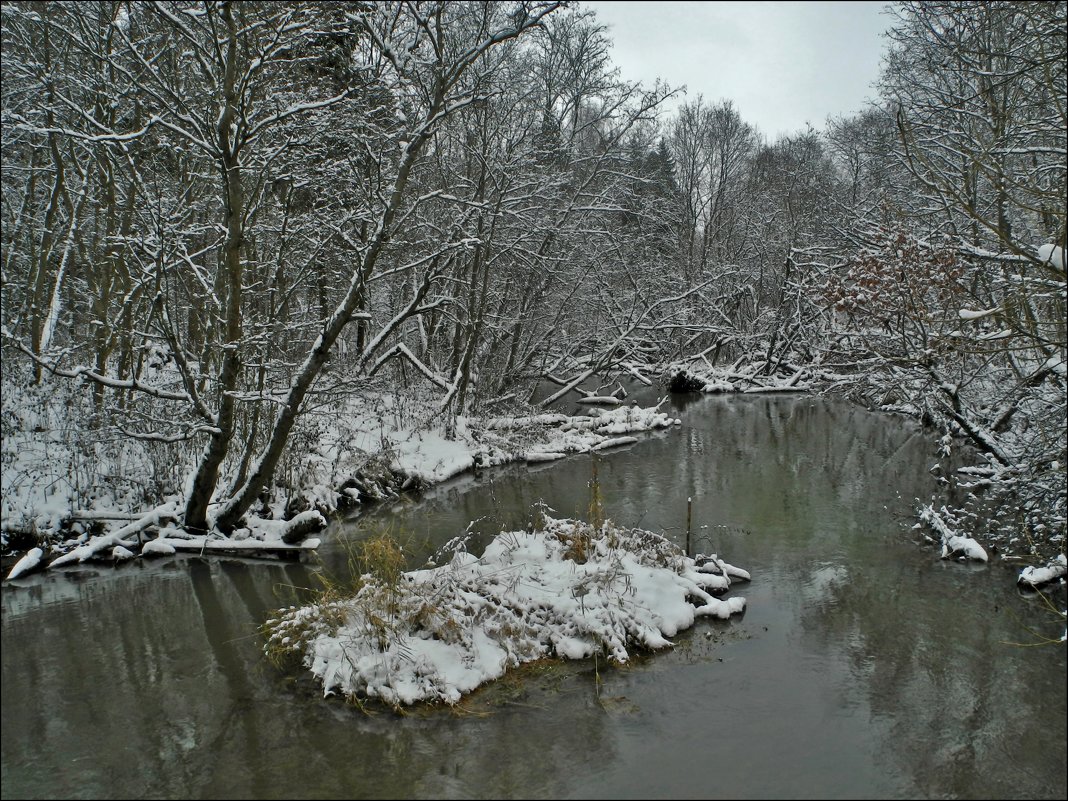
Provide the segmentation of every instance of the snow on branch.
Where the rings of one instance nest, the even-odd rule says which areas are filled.
[[[1001,311],[1000,306],[985,310],[974,310],[962,308],[958,312],[959,319],[969,321],[978,320]]]
[[[988,561],[987,553],[977,541],[970,537],[958,533],[949,526],[944,517],[949,514],[947,509],[943,506],[941,513],[934,511],[933,506],[927,505],[921,511],[919,517],[941,536],[942,546],[941,558],[946,559],[956,557],[970,559],[984,562]]]
[[[174,434],[170,435],[155,431],[151,432],[137,432],[119,425],[119,430],[125,435],[137,440],[164,443],[172,443],[188,441],[201,434],[219,434],[221,430],[214,426],[199,426],[190,428],[180,434]]]
[[[164,400],[180,401],[192,404],[192,400],[187,393],[179,393],[161,389],[143,383],[135,379],[121,380],[102,375],[87,366],[80,366],[72,368],[61,368],[56,364],[38,355],[7,331],[6,326],[2,331],[4,337],[10,341],[20,350],[51,373],[63,377],[94,382],[115,389],[124,389],[140,392]],[[215,420],[210,421],[214,426]]]
[[[284,110],[263,119],[253,125],[244,137],[245,142],[251,142],[265,129],[287,118],[306,111],[311,111],[329,107],[346,99],[351,93],[351,89],[346,89],[339,94],[323,100],[296,104]]]
[[[403,357],[419,370],[427,379],[444,390],[450,390],[450,384],[414,355],[405,344],[401,343],[395,345],[378,358],[372,366],[367,371],[368,376],[372,375],[388,361],[396,357]]]

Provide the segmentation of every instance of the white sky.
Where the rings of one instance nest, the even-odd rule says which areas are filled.
[[[744,120],[756,125],[769,139],[804,128],[806,121],[821,129],[827,117],[859,111],[877,93],[871,84],[877,80],[885,32],[892,20],[882,12],[885,2],[657,2],[589,0],[580,6],[594,9],[600,22],[607,24],[614,44],[612,60],[626,80],[639,80],[650,85],[658,76],[673,87],[688,86],[687,100],[701,92],[708,101],[732,99]]]

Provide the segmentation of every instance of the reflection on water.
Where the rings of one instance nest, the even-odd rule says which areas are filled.
[[[851,407],[804,397],[704,398],[686,408],[684,426],[600,457],[599,476],[609,511],[617,521],[659,530],[683,543],[687,500],[692,497],[698,544],[753,572],[745,617],[700,624],[678,639],[678,648],[615,670],[583,663],[538,672],[482,690],[461,712],[374,714],[324,700],[305,678],[284,676],[262,660],[257,629],[272,608],[297,601],[298,588],[314,586],[316,570],[343,571],[346,541],[387,520],[411,532],[412,559],[418,562],[476,518],[478,532],[524,525],[539,500],[563,515],[581,514],[588,504],[589,456],[531,470],[518,466],[464,478],[341,527],[322,553],[323,567],[190,558],[30,577],[3,591],[2,794],[4,798],[565,797],[1065,797],[1065,651],[1062,647],[1024,648],[1005,643],[1031,640],[1027,627],[1058,636],[1064,625],[1015,592],[1003,564],[972,567],[939,561],[934,551],[914,545],[906,530],[913,501],[936,493],[927,445],[917,428]]]

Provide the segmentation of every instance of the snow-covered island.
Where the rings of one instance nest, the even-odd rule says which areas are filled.
[[[671,638],[703,616],[725,619],[746,609],[744,597],[718,598],[738,580],[747,581],[751,575],[713,555],[691,558],[665,537],[645,530],[621,528],[607,521],[597,524],[542,516],[541,523],[525,531],[501,532],[478,558],[466,551],[460,538],[444,548],[453,552],[445,564],[408,572],[397,569],[402,557],[386,539],[371,540],[364,552],[373,551],[377,571],[358,577],[352,594],[344,598],[328,591],[318,603],[285,609],[265,624],[267,655],[280,664],[293,655],[318,679],[327,695],[336,693],[352,699],[375,698],[394,706],[425,702],[457,703],[463,695],[503,675],[509,668],[543,658],[581,659],[601,655],[616,663],[625,663],[636,649],[656,650],[671,646]]]

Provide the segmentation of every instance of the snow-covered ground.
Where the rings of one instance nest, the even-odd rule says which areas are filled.
[[[46,386],[29,390],[12,405],[11,428],[4,441],[2,525],[5,533],[18,529],[36,531],[42,554],[14,566],[10,578],[40,567],[96,559],[123,561],[137,554],[157,555],[180,550],[262,552],[277,554],[312,536],[338,507],[379,500],[399,490],[438,483],[474,467],[490,467],[516,461],[541,462],[637,442],[634,433],[672,427],[682,422],[655,407],[619,406],[608,410],[592,409],[588,415],[543,414],[489,418],[458,417],[450,438],[441,422],[433,422],[433,408],[396,395],[356,396],[343,407],[307,415],[307,437],[296,440],[281,472],[284,486],[278,487],[268,507],[247,515],[247,524],[227,537],[217,534],[195,540],[176,526],[185,495],[176,486],[188,484],[195,465],[191,457],[184,467],[186,479],[181,481],[171,458],[168,477],[143,479],[159,473],[158,456],[142,443],[117,441],[109,446],[71,438],[70,405],[51,402]],[[170,491],[152,499],[152,489]]]
[[[592,409],[588,417],[547,414],[522,417],[501,417],[484,420],[462,417],[457,421],[457,439],[448,441],[440,430],[427,432],[393,431],[386,435],[395,454],[393,465],[402,472],[428,483],[437,483],[477,465],[484,467],[499,465],[519,460],[538,462],[562,458],[570,454],[584,453],[636,442],[636,438],[619,436],[681,424],[680,420],[660,411],[658,407],[641,407],[630,405],[606,410]]]
[[[150,443],[139,442],[114,430],[93,432],[86,423],[93,411],[85,393],[68,381],[45,377],[39,386],[27,386],[13,380],[3,380],[3,434],[0,447],[0,536],[5,551],[11,538],[28,531],[44,543],[51,544],[62,525],[77,510],[91,511],[97,517],[128,521],[141,516],[147,508],[158,505],[179,488],[182,478],[183,461],[179,446],[171,446],[168,452]],[[86,520],[74,524],[74,534],[80,534],[92,521]]]
[[[748,573],[713,556],[690,558],[663,536],[647,531],[544,517],[538,530],[499,533],[479,558],[465,551],[461,542],[454,542],[446,564],[394,575],[364,574],[354,595],[286,609],[268,623],[266,653],[276,659],[295,653],[321,683],[326,694],[376,698],[395,706],[427,701],[453,704],[482,684],[502,676],[508,668],[542,658],[582,659],[602,654],[616,663],[626,662],[635,649],[655,650],[671,646],[670,639],[703,616],[725,619],[745,609],[744,597],[716,598],[736,581],[749,579]]]

